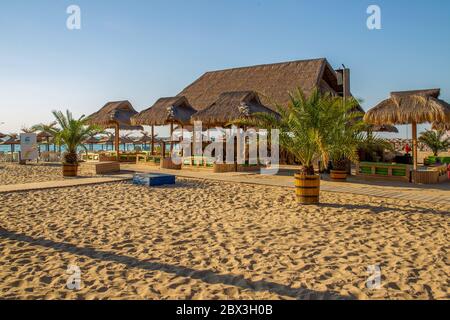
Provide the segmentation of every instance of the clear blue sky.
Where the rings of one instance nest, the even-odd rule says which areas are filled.
[[[0,13],[0,114],[0,132],[18,131],[21,127],[52,120],[50,110],[68,108],[78,115],[91,113],[101,107],[106,101],[129,99],[138,111],[153,104],[158,97],[174,95],[207,70],[309,58],[326,57],[336,69],[343,63],[352,69],[352,92],[364,100],[363,108],[368,109],[394,90],[441,87],[443,99],[450,101],[450,0],[413,1],[401,0],[292,1],[284,0],[140,0],[71,0],[2,1]],[[382,11],[382,30],[369,31],[366,26],[366,10],[369,4],[378,4]],[[66,28],[66,8],[71,4],[80,5],[82,30],[70,31]]]

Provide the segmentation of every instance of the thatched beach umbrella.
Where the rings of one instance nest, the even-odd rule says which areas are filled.
[[[2,139],[6,137],[6,135],[0,132],[0,139]]]
[[[43,131],[42,131],[37,134],[37,142],[41,144],[45,144],[46,146],[46,151],[50,151],[51,138],[53,138],[53,135],[47,132]]]
[[[119,134],[120,130],[142,130],[142,126],[132,126],[130,120],[132,116],[137,114],[137,112],[133,107],[129,101],[118,101],[114,102],[109,102],[102,108],[97,112],[93,114],[88,117],[88,121],[90,124],[97,125],[101,126],[105,128],[115,128],[115,145],[117,156],[118,162],[120,158],[119,144],[120,146]]]
[[[137,138],[136,143],[138,143],[144,146],[145,147],[148,145],[146,144],[151,144],[152,141],[155,141],[155,139],[157,136],[156,134],[155,137],[153,137],[148,133],[144,131],[143,130],[142,135],[138,140]]]
[[[372,132],[392,133],[397,133],[399,132],[397,128],[395,126],[389,125],[370,125],[368,130],[369,130]]]
[[[252,91],[241,91],[237,92],[228,92],[222,93],[214,103],[205,109],[198,112],[191,117],[191,121],[200,121],[208,127],[212,127],[216,126],[220,127],[224,126],[233,121],[245,118],[250,118],[253,114],[265,112],[278,115],[276,112],[262,104],[257,94]]]
[[[151,107],[132,117],[131,121],[133,125],[148,125],[152,127],[151,136],[154,137],[154,126],[170,125],[170,136],[172,137],[175,123],[182,126],[189,124],[191,117],[196,111],[189,103],[186,97],[180,96],[178,97],[171,97],[161,98]],[[154,139],[152,139],[152,155],[154,151]],[[172,138],[170,139],[171,151],[173,148],[173,143]],[[164,155],[164,149],[163,151],[163,157]]]
[[[383,101],[366,113],[364,119],[368,123],[378,125],[385,125],[389,124],[394,125],[412,124],[413,148],[414,170],[417,170],[417,124],[424,123],[450,123],[450,105],[444,101],[439,99],[440,89],[431,89],[427,90],[423,90],[396,92],[392,92],[390,98]]]
[[[433,130],[437,130],[450,131],[450,123],[433,123],[432,128]]]
[[[14,153],[15,151],[15,147],[16,145],[20,145],[20,139],[19,139],[17,134],[11,134],[6,136],[7,138],[7,139],[1,142],[0,145],[9,145],[11,149],[11,153]]]
[[[94,144],[98,144],[99,143],[99,139],[94,136],[92,136],[90,137],[84,141],[83,140],[83,144],[88,145],[90,146],[90,150],[93,151],[94,147],[93,149]]]
[[[115,139],[114,135],[110,134],[111,135],[104,136],[99,138],[98,143],[98,144],[107,146],[106,147],[106,150],[108,150],[108,146],[110,143],[113,147],[114,145]],[[103,146],[102,149],[103,151]]]

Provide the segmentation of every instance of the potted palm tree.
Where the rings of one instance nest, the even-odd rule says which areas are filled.
[[[348,104],[343,104],[341,108],[333,108],[335,119],[334,125],[330,128],[331,132],[330,136],[329,153],[332,167],[330,171],[330,179],[333,181],[346,181],[349,162],[355,162],[359,161],[358,151],[359,141],[359,134],[364,128],[364,124],[362,120],[362,113],[353,111],[354,106],[352,102]]]
[[[292,154],[301,164],[298,171],[295,175],[297,202],[304,204],[319,203],[320,183],[320,176],[315,173],[314,165],[319,159],[325,164],[329,162],[331,152],[336,149],[331,147],[339,137],[336,132],[341,129],[345,120],[353,119],[355,117],[345,115],[356,109],[357,101],[353,99],[345,99],[327,94],[322,94],[315,88],[308,98],[304,94],[300,88],[290,95],[290,102],[286,107],[276,106],[279,117],[266,113],[255,113],[252,118],[233,122],[240,125],[246,125],[270,130],[275,128],[279,130],[279,140],[280,146]],[[337,119],[343,120],[341,124]]]
[[[433,153],[434,158],[437,163],[439,163],[440,159],[438,156],[441,151],[447,151],[450,147],[450,138],[445,137],[445,130],[437,130],[435,131],[431,130],[427,130],[421,134],[418,140],[429,148]]]
[[[63,176],[68,177],[77,176],[78,170],[78,160],[77,149],[81,147],[87,150],[83,143],[88,138],[101,132],[101,128],[97,126],[89,125],[84,115],[77,119],[74,118],[71,112],[67,110],[65,115],[60,111],[54,111],[52,112],[56,119],[59,128],[53,126],[47,129],[49,133],[53,135],[55,141],[58,145],[67,147],[63,159]]]

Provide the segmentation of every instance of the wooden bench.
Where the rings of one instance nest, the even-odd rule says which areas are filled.
[[[80,164],[79,171],[80,175],[96,175],[103,174],[120,172],[120,163],[118,162],[86,162]]]
[[[422,184],[436,184],[448,181],[447,167],[444,163],[444,165],[434,167],[430,167],[425,170],[419,170],[414,172],[413,175],[413,180],[415,183]]]
[[[361,162],[356,164],[356,176],[389,179],[394,180],[409,181],[410,179],[411,165],[397,164],[379,163],[373,162]]]

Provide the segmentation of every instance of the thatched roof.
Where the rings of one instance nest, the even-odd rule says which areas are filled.
[[[90,137],[82,142],[85,144],[95,144],[99,143],[99,140],[101,140],[95,137]]]
[[[20,140],[18,136],[19,135],[14,134],[6,136],[8,137],[8,138],[0,143],[0,145],[18,145],[20,144]]]
[[[450,131],[450,123],[444,124],[446,123],[433,123],[432,128],[434,130],[439,130]]]
[[[246,67],[236,68],[205,73],[197,80],[183,90],[178,96],[183,96],[187,98],[194,108],[201,110],[208,108],[217,100],[222,93],[227,92],[255,91],[261,99],[262,104],[276,111],[276,104],[286,105],[290,101],[289,93],[300,87],[308,96],[316,86],[323,91],[337,93],[340,89],[337,80],[336,73],[325,58],[320,59],[304,60]]]
[[[171,123],[177,123],[182,125],[190,123],[190,118],[196,111],[190,104],[186,97],[180,96],[176,97],[169,97],[161,98],[151,107],[132,117],[132,123],[136,125],[165,125]]]
[[[0,132],[0,139],[5,138],[7,135],[4,134]]]
[[[119,123],[121,130],[142,130],[142,127],[138,126],[135,127],[131,126],[130,118],[138,113],[133,107],[129,101],[117,101],[113,102],[109,102],[103,107],[98,111],[88,117],[88,123],[101,126],[105,128],[110,128],[114,127],[116,123]]]
[[[221,94],[216,101],[207,108],[198,112],[191,117],[191,121],[202,121],[203,124],[211,126],[220,126],[239,119],[251,117],[255,113],[268,112],[268,113],[278,114],[262,104],[257,94],[252,91],[241,91],[239,92],[226,92]]]
[[[441,123],[450,122],[450,105],[445,101],[438,99],[440,93],[440,89],[430,89],[426,90],[421,90],[398,92],[392,92],[390,98],[381,102],[365,114],[364,120],[369,123],[382,125],[387,124],[409,124],[413,122],[419,123],[432,122]]]
[[[97,143],[100,144],[104,144],[113,143],[115,142],[114,135],[110,135],[106,136],[100,137]]]
[[[369,128],[370,131],[375,132],[382,132],[393,133],[397,133],[399,132],[397,128],[395,126],[391,125],[370,125]]]

